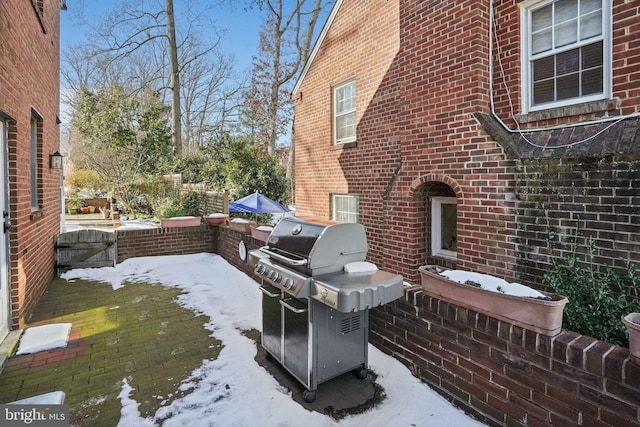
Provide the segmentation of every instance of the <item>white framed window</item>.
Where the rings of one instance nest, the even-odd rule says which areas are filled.
[[[33,110],[30,125],[30,181],[31,203],[31,211],[38,211],[40,207],[42,184],[40,175],[42,167],[41,161],[42,155],[42,138],[40,131],[42,128],[42,118]]]
[[[431,239],[432,255],[452,259],[457,259],[457,201],[455,197],[431,197]]]
[[[332,220],[348,223],[358,223],[359,219],[359,198],[353,195],[333,194],[332,197]]]
[[[608,98],[611,94],[611,0],[531,0],[521,3],[521,33],[523,82],[522,87],[523,113]]]
[[[333,116],[334,144],[339,144],[356,141],[356,83],[354,79],[335,86],[333,90]]]

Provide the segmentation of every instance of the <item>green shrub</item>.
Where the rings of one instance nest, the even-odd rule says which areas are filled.
[[[84,169],[78,169],[68,175],[67,182],[71,189],[76,190],[82,189],[89,190],[97,195],[108,191],[108,184],[100,174],[92,170]]]
[[[200,194],[194,191],[188,191],[180,194],[174,197],[167,197],[161,200],[154,212],[157,218],[165,218],[178,217],[190,215],[198,216],[202,216],[202,212],[200,212],[199,203]]]
[[[607,266],[603,271],[598,271],[593,261],[596,250],[594,241],[590,239],[586,261],[580,261],[580,256],[577,252],[575,235],[570,255],[564,258],[551,256],[553,270],[544,276],[544,283],[570,300],[564,310],[563,325],[565,329],[617,345],[628,347],[628,336],[626,328],[621,319],[629,312],[640,312],[640,301],[638,292],[640,282],[633,263],[626,261],[626,275]],[[553,232],[549,230],[548,243],[553,252]]]

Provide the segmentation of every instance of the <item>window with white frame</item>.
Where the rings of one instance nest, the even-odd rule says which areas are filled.
[[[335,86],[333,92],[333,112],[334,144],[346,143],[355,141],[356,137],[356,87],[355,80],[352,80]]]
[[[332,197],[332,220],[348,223],[358,223],[359,219],[359,200],[357,196],[351,195],[346,195],[334,194]]]
[[[31,201],[31,210],[36,211],[40,209],[41,194],[42,188],[41,175],[42,141],[41,131],[42,127],[42,118],[33,111],[32,114],[30,126],[30,179]]]
[[[602,99],[610,96],[611,65],[611,0],[532,0],[521,4],[523,61],[523,112],[533,111]]]
[[[432,255],[452,259],[456,259],[457,255],[457,201],[455,197],[431,197],[431,239]]]

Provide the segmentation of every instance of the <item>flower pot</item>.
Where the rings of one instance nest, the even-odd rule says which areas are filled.
[[[210,225],[220,225],[224,223],[228,218],[228,215],[220,213],[215,213],[204,217],[205,221]]]
[[[180,227],[188,227],[199,226],[201,221],[201,217],[187,216],[182,217],[176,217],[161,219],[161,227],[165,228]]]
[[[516,325],[545,335],[552,336],[558,334],[562,328],[563,310],[569,299],[561,295],[542,292],[550,300],[517,296],[491,291],[474,286],[456,282],[431,271],[430,266],[422,266],[419,270],[421,274],[422,288],[425,293],[451,303]]]
[[[89,212],[89,207],[81,207],[81,210],[83,214],[88,214]]]
[[[88,209],[90,214],[92,214],[96,212],[96,207],[94,206],[89,206]]]
[[[251,227],[251,233],[252,237],[258,240],[265,242],[267,241],[270,235],[273,230],[273,227],[267,226],[259,226],[255,227]]]
[[[623,318],[623,322],[626,326],[628,331],[629,337],[629,347],[631,355],[631,360],[640,365],[640,313],[631,313]]]
[[[251,234],[251,227],[256,226],[256,222],[246,220],[241,218],[235,218],[229,221],[229,225],[231,229],[245,234]]]

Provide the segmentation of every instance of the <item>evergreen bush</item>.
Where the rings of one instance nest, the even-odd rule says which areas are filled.
[[[579,229],[572,237],[571,252],[565,258],[554,255],[554,241],[557,234],[549,227],[547,233],[547,243],[550,250],[553,270],[544,276],[544,283],[569,300],[564,312],[563,325],[565,329],[617,345],[628,347],[628,333],[621,319],[630,312],[640,312],[640,302],[639,293],[640,281],[633,263],[626,259],[626,275],[609,266],[599,271],[594,262],[596,249],[594,240],[590,238],[587,255],[578,253],[578,241]]]

